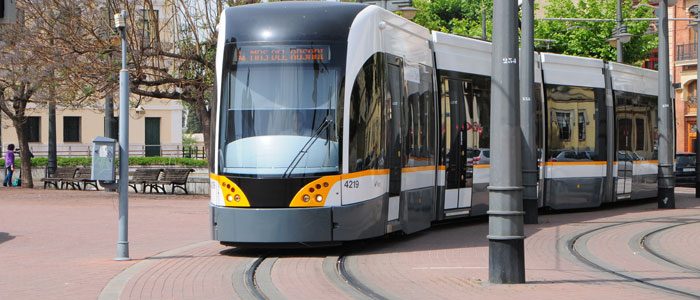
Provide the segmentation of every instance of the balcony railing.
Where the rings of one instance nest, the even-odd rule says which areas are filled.
[[[697,45],[698,44],[695,43],[691,44],[686,44],[676,45],[676,52],[675,59],[676,57],[676,62],[683,61],[692,60],[696,60],[697,58]]]

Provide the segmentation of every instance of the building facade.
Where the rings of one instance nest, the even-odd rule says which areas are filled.
[[[142,104],[139,109],[131,108],[129,112],[129,132],[130,154],[137,156],[177,156],[182,154],[182,122],[183,108],[178,101],[169,101],[152,99]],[[56,140],[58,156],[90,156],[90,147],[95,137],[105,135],[104,111],[100,108],[74,108],[56,107]],[[28,108],[28,121],[24,134],[28,137],[30,149],[35,156],[47,156],[49,139],[48,109],[44,106]],[[6,149],[6,145],[11,143],[18,145],[16,130],[8,117],[2,115],[0,123],[2,149]],[[118,122],[114,123],[112,130],[118,135]],[[115,117],[122,116],[120,112],[116,109]]]
[[[130,119],[129,138],[131,156],[182,156],[183,107],[178,100],[164,100],[138,96],[131,94],[131,106],[128,114]],[[56,140],[58,156],[89,156],[91,143],[95,137],[105,135],[104,101],[97,101],[82,107],[56,107]],[[135,47],[145,49],[159,47],[166,51],[173,51],[178,37],[177,13],[178,9],[172,0],[151,0],[139,7],[135,7],[135,21],[133,25],[138,36]],[[30,150],[37,156],[48,156],[49,130],[47,100],[37,104],[31,103],[27,109],[28,121],[24,133],[29,139]],[[9,143],[18,144],[16,131],[11,121],[0,113],[0,145],[4,150]],[[176,73],[172,61],[161,57],[149,58],[148,65]],[[114,92],[114,116],[120,118],[118,93]],[[118,136],[118,122],[114,122],[112,130]]]
[[[676,152],[689,152],[695,149],[694,143],[697,137],[696,132],[697,91],[697,40],[698,36],[695,29],[695,25],[687,21],[678,20],[669,22],[670,45],[669,49],[671,73],[675,91],[675,104]],[[678,0],[677,4],[669,10],[669,18],[696,18],[698,10],[698,0]]]

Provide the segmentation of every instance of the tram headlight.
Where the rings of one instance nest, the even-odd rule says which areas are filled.
[[[237,203],[238,202],[240,201],[240,197],[237,193],[234,197],[234,199]]]
[[[308,195],[304,195],[303,197],[303,201],[305,202],[309,202],[310,200],[310,196]]]
[[[228,195],[227,197],[227,201],[229,202],[233,201],[234,197],[232,195]]]
[[[322,202],[323,200],[323,199],[322,195],[316,195],[315,200],[318,202]]]

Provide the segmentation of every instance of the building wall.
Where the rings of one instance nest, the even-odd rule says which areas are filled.
[[[694,149],[692,145],[696,135],[694,131],[696,110],[696,92],[695,83],[697,79],[697,53],[696,48],[695,31],[688,21],[669,21],[670,41],[670,62],[672,77],[672,82],[676,84],[675,95],[676,99],[675,104],[676,111],[675,115],[676,137],[676,152],[682,152],[692,151]],[[688,11],[691,6],[698,4],[698,0],[678,0],[677,4],[668,11],[671,18],[692,18]]]
[[[179,101],[172,101],[153,99],[142,105],[144,109],[143,115],[138,114],[133,107],[129,113],[129,135],[130,151],[135,155],[142,155],[145,144],[145,126],[146,118],[160,118],[160,144],[166,155],[176,155],[176,151],[182,147],[182,121],[183,109]],[[68,156],[86,156],[88,148],[96,136],[104,136],[104,110],[94,108],[71,108],[57,107],[56,114],[56,138],[58,154]],[[40,117],[39,142],[30,143],[31,150],[38,156],[45,156],[48,148],[48,111],[46,107],[35,107],[28,110],[28,116]],[[80,117],[80,142],[64,142],[64,120],[65,116],[73,116]],[[10,143],[19,144],[14,126],[6,116],[2,116],[2,138],[3,150]],[[115,117],[119,117],[119,110],[115,109]],[[114,108],[118,108],[117,102]]]

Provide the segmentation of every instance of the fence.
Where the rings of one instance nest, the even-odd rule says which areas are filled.
[[[135,145],[131,144],[129,148],[129,156],[151,156],[174,157],[181,157],[201,159],[207,159],[205,148],[201,145],[193,146],[171,145]],[[82,157],[91,156],[92,145],[57,145],[57,156],[64,157]],[[48,157],[48,145],[30,145],[30,150],[35,157]],[[6,149],[4,145],[1,149]]]

